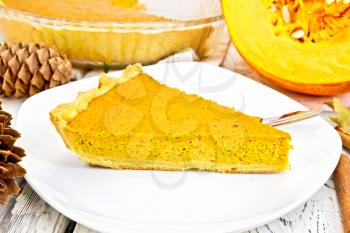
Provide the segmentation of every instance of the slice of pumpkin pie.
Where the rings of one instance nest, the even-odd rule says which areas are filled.
[[[145,73],[140,65],[128,66],[121,78],[112,78],[102,75],[98,87],[84,93],[80,93],[74,102],[60,105],[50,112],[51,120],[62,137],[67,147],[77,154],[81,160],[89,164],[119,169],[181,170],[188,170],[192,169],[230,173],[257,173],[280,172],[289,168],[288,157],[290,146],[290,134],[261,123],[261,119],[249,116],[196,95],[187,94],[177,89],[168,87],[161,84]]]

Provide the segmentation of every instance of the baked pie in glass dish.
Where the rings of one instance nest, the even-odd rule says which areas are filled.
[[[0,7],[0,28],[3,38],[8,42],[34,42],[56,47],[74,63],[80,65],[92,65],[96,66],[109,65],[121,67],[138,62],[144,64],[154,63],[181,50],[191,48],[199,59],[209,59],[221,63],[229,42],[229,38],[221,10],[220,1],[202,0],[169,0],[165,1],[149,0],[138,1],[132,0],[121,1],[111,0],[90,0],[82,2],[78,0],[63,0],[59,1],[47,0],[28,1],[24,0],[2,0]]]

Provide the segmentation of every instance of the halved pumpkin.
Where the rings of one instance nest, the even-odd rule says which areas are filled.
[[[342,1],[320,0],[222,0],[222,7],[232,40],[240,54],[256,71],[277,84],[289,90],[314,95],[332,95],[350,91],[350,5],[347,0]]]

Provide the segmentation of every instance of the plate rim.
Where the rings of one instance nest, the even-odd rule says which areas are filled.
[[[338,161],[342,150],[341,143],[341,139],[334,129],[328,122],[320,117],[316,118],[322,119],[323,123],[328,125],[340,146],[339,149],[339,156],[334,156],[334,160],[332,166],[332,171],[329,175],[325,176],[320,185],[313,185],[316,187],[309,190],[310,191],[301,198],[297,198],[290,204],[283,207],[271,214],[264,216],[258,216],[260,220],[249,218],[253,220],[246,222],[245,226],[234,227],[235,223],[231,221],[223,223],[222,230],[221,232],[232,232],[232,228],[236,232],[248,230],[262,225],[272,221],[290,212],[301,205],[316,193],[331,176],[333,171],[336,167]],[[59,212],[63,214],[67,217],[85,226],[98,231],[108,232],[108,227],[104,229],[94,225],[77,214],[68,207],[58,203],[55,199],[46,194],[43,190],[39,190],[32,180],[30,175],[26,173],[25,178],[27,182],[36,193],[47,203]],[[304,106],[293,99],[280,92],[247,77],[243,75],[227,69],[210,64],[199,62],[177,62],[176,65],[189,64],[196,64],[206,66],[210,66],[211,68],[223,70],[231,73],[241,79],[246,79],[260,86],[285,97],[290,101],[305,109],[305,106]],[[32,98],[37,98],[52,90],[47,90],[27,99],[22,103],[18,112],[16,115],[16,120],[14,125],[17,129],[19,117],[22,115],[23,106],[29,103]],[[57,87],[63,89],[66,85],[75,84],[80,81],[89,82],[86,80],[98,79],[98,74],[90,77]],[[156,64],[143,67],[147,73],[147,69],[153,69],[151,67],[168,65],[166,62],[161,64]],[[117,230],[120,232],[137,232],[137,229],[128,229],[131,231],[122,231],[125,227]],[[115,71],[108,73],[113,76],[121,73],[123,71]],[[139,222],[133,222],[134,227]],[[118,223],[118,225],[123,226],[123,224]],[[188,223],[183,225],[189,225]]]

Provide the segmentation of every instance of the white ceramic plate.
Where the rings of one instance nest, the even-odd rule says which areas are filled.
[[[99,77],[93,77],[46,91],[28,99],[19,111],[16,126],[22,134],[20,143],[28,151],[23,163],[28,172],[26,179],[31,186],[42,198],[59,211],[70,218],[93,229],[105,232],[182,232],[233,232],[246,230],[273,220],[285,214],[304,202],[320,188],[329,178],[337,163],[341,150],[341,143],[339,137],[330,125],[319,117],[280,128],[291,134],[294,148],[290,154],[291,170],[281,174],[250,175],[238,174],[222,174],[192,171],[188,172],[134,171],[125,170],[121,171],[87,166],[65,147],[60,137],[49,120],[49,111],[59,104],[74,100],[78,92],[96,87]],[[200,63],[177,63],[156,65],[145,67],[146,71],[162,83],[181,89],[189,93],[196,93],[225,105],[232,106],[248,114],[263,117],[267,117],[305,108],[287,97],[267,87],[225,69]]]

